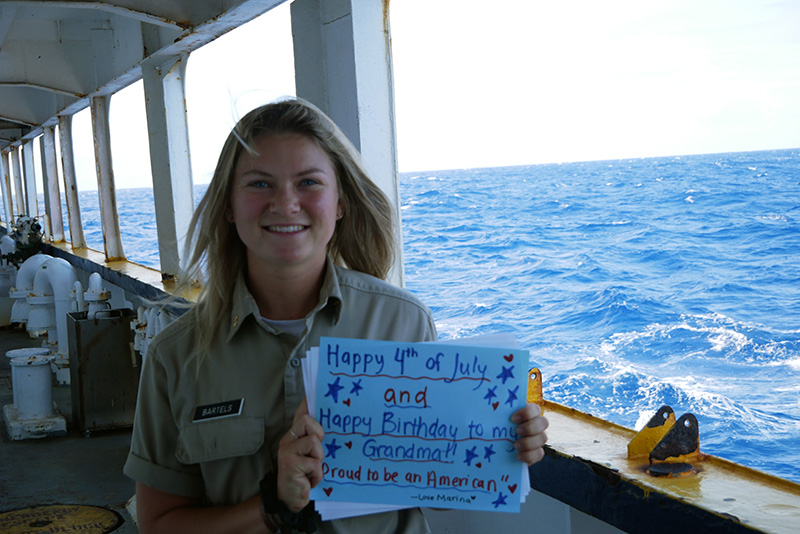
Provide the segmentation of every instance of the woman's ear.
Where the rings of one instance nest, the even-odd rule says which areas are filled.
[[[344,214],[344,207],[343,203],[339,202],[337,210],[337,220],[341,220],[343,218]]]
[[[230,207],[231,206],[228,206],[225,211],[225,215],[226,219],[229,223],[233,223],[234,219],[232,211]]]

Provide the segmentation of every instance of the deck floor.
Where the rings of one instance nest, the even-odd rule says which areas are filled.
[[[0,512],[51,504],[100,506],[117,512],[124,521],[114,532],[122,534],[137,533],[138,529],[125,508],[127,502],[134,493],[135,483],[122,473],[130,442],[130,430],[95,432],[88,439],[71,427],[71,394],[69,386],[53,386],[53,399],[67,421],[67,435],[63,437],[11,441],[4,421],[0,433]],[[41,340],[31,339],[24,330],[0,328],[0,407],[13,403],[10,365],[4,354],[11,349],[41,346]]]

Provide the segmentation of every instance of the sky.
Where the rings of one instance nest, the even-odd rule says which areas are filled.
[[[800,147],[800,0],[562,0],[558,2],[533,0],[392,0],[390,6],[399,168],[401,172],[744,151]],[[194,183],[208,183],[224,139],[236,120],[253,107],[294,91],[291,30],[288,3],[194,52],[189,59],[186,86]],[[116,187],[151,187],[146,130],[142,85],[137,82],[111,99],[111,131]],[[79,189],[96,189],[89,114],[87,109],[73,119]]]

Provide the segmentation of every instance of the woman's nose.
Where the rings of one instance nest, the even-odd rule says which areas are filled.
[[[280,187],[276,189],[270,203],[270,209],[273,213],[284,214],[293,213],[299,210],[299,200],[296,191],[290,187]]]

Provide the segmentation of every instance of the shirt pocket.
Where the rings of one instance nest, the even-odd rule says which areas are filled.
[[[207,421],[189,424],[181,428],[179,432],[176,456],[179,461],[185,464],[196,464],[218,460],[255,454],[264,443],[265,428],[263,417],[243,417],[242,416],[214,421]]]

